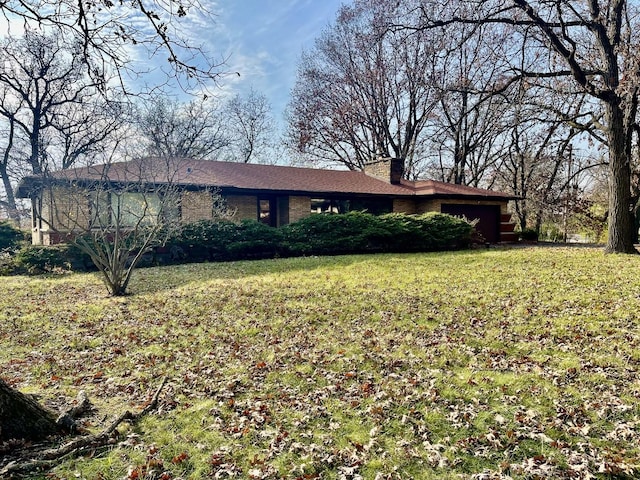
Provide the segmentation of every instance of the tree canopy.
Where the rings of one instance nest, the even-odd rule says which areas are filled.
[[[374,3],[358,1],[351,5],[342,5],[335,24],[320,36],[311,50],[303,54],[298,69],[298,75],[289,107],[289,145],[314,160],[339,162],[352,169],[361,169],[367,163],[378,157],[393,157],[405,159],[407,173],[418,169],[417,162],[424,152],[421,134],[436,100],[434,93],[434,54],[442,46],[427,32],[409,36],[402,32],[389,32],[378,22],[381,17],[403,18],[409,12],[393,2],[382,1]]]
[[[638,4],[625,1],[536,1],[420,0],[369,2],[357,0],[342,9],[311,50],[302,55],[289,109],[289,145],[306,158],[339,162],[355,170],[381,155],[404,159],[406,178],[417,178],[427,173],[442,180],[477,186],[508,185],[517,195],[523,186],[523,160],[537,171],[543,202],[565,199],[583,170],[604,163],[596,148],[603,150],[609,179],[608,210],[609,225],[607,251],[632,253],[637,236],[632,216],[639,196],[631,193],[632,163],[636,161],[633,147],[638,138],[637,109],[640,72],[637,66],[640,30]],[[508,169],[521,176],[518,182],[504,180]]]
[[[609,226],[607,252],[635,253],[633,243],[638,233],[633,231],[631,188],[632,145],[637,126],[638,89],[640,85],[640,72],[637,67],[640,30],[638,4],[622,0],[607,1],[591,0],[583,2],[564,0],[554,2],[515,0],[509,2],[452,0],[446,3],[424,0],[420,4],[421,17],[418,23],[401,27],[419,31],[464,25],[475,26],[473,41],[484,41],[479,27],[491,24],[513,31],[513,52],[517,54],[505,59],[505,69],[501,79],[493,85],[493,92],[501,92],[518,83],[538,87],[541,92],[560,93],[582,92],[591,100],[582,104],[584,110],[579,113],[598,120],[592,124],[605,144],[608,152],[609,190]]]
[[[100,85],[90,77],[82,67],[82,58],[77,55],[82,46],[78,41],[69,41],[62,37],[43,34],[34,30],[29,30],[21,37],[7,37],[0,41],[0,130],[5,136],[0,145],[0,177],[4,194],[0,199],[0,205],[15,221],[20,218],[19,207],[16,202],[14,191],[15,186],[22,176],[30,174],[43,174],[51,170],[68,168],[99,155],[114,134],[123,126],[124,117],[123,103],[100,91]]]
[[[107,0],[10,0],[2,3],[0,10],[14,28],[36,27],[47,33],[77,39],[80,43],[78,54],[82,59],[88,73],[96,80],[107,86],[107,78],[114,70],[120,74],[130,67],[131,49],[144,48],[150,57],[166,57],[169,74],[184,79],[215,79],[220,75],[223,62],[213,60],[212,52],[208,52],[201,43],[190,37],[184,24],[193,17],[211,16],[204,3],[197,0],[152,0],[144,2],[114,2]]]

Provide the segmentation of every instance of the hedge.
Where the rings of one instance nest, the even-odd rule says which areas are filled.
[[[200,221],[185,225],[180,231],[171,237],[165,246],[146,256],[143,265],[155,265],[169,263],[240,260],[312,255],[335,255],[365,253],[435,251],[467,248],[470,244],[474,227],[464,220],[444,214],[430,213],[419,215],[389,214],[378,216],[361,212],[353,212],[346,214],[322,214],[312,215],[280,228],[274,228],[253,220],[245,220],[238,222],[220,220],[212,221]],[[72,245],[64,244],[50,247],[38,246],[23,246],[20,250],[15,249],[9,260],[1,265],[0,274],[23,273],[31,274],[69,270],[91,270],[91,260]],[[10,231],[5,238],[18,239]]]
[[[239,223],[228,221],[200,221],[185,226],[180,233],[170,240],[168,248],[173,254],[174,259],[182,261],[210,261],[271,258],[282,256],[331,255],[362,253],[435,251],[467,248],[470,244],[474,226],[459,218],[444,214],[430,213],[418,215],[390,214],[379,216],[361,212],[352,212],[347,214],[334,214],[312,215],[281,228],[273,228],[252,220],[245,220]]]
[[[4,274],[27,274],[58,273],[68,271],[86,271],[95,269],[88,255],[83,253],[75,246],[71,244],[60,244],[51,246],[35,245],[27,245],[18,250],[11,258],[10,264],[6,264]]]
[[[179,233],[168,241],[168,249],[173,252],[174,257],[181,257],[189,261],[215,261],[258,258],[270,258],[278,256],[282,243],[282,231],[252,220],[244,220],[238,223],[225,220],[212,221],[202,220],[184,226]]]
[[[20,229],[16,228],[10,223],[6,221],[0,221],[0,251],[15,249],[24,239],[24,233]]]
[[[379,228],[380,224],[379,218],[373,215],[359,212],[353,212],[346,214],[322,214],[309,216],[282,228],[284,239],[284,246],[288,249],[288,253],[293,256],[308,255],[331,255],[355,253],[378,250],[371,243],[372,236],[371,232]]]

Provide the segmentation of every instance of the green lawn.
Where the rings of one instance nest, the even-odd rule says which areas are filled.
[[[3,278],[0,288],[0,375],[22,391],[39,394],[42,401],[59,404],[85,390],[98,409],[89,427],[97,432],[125,409],[141,409],[164,376],[170,378],[161,398],[162,410],[147,417],[132,430],[122,429],[121,443],[90,457],[65,460],[48,478],[141,479],[147,469],[165,473],[164,480],[211,478],[365,479],[458,478],[620,478],[640,476],[640,256],[604,255],[601,250],[581,248],[516,248],[449,253],[306,258],[139,269],[131,283],[132,297],[108,298],[97,274]]]

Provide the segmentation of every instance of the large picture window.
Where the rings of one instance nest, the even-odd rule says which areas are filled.
[[[111,194],[111,206],[115,221],[121,226],[127,227],[131,227],[139,225],[143,226],[154,225],[158,223],[159,217],[161,210],[161,203],[157,194],[151,193],[126,192],[118,194]]]
[[[355,198],[346,200],[342,199],[328,198],[311,198],[311,213],[330,213],[343,214],[352,211],[364,211],[375,215],[379,215],[392,212],[393,208],[392,200],[388,199],[364,198]]]
[[[104,227],[111,224],[111,214],[110,195],[108,192],[100,191],[91,191],[89,195],[89,203],[91,215],[91,227]]]
[[[320,198],[311,198],[311,213],[347,213],[349,210],[349,200],[326,199]]]
[[[157,224],[161,213],[161,201],[157,193],[145,192],[109,192],[99,191],[92,194],[90,199],[92,226],[100,226],[117,225],[121,227],[149,226]]]

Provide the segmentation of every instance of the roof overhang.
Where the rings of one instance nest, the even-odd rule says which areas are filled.
[[[346,198],[352,197],[410,199],[416,201],[438,199],[505,202],[519,197],[488,190],[427,180],[414,182],[404,180],[397,184],[391,184],[367,175],[361,172],[252,164],[236,164],[227,162],[183,160],[174,181],[169,182],[167,174],[162,175],[164,164],[158,164],[158,169],[154,170],[153,158],[149,162],[137,161],[92,166],[53,172],[47,176],[32,176],[24,178],[17,190],[18,197],[29,198],[36,194],[46,186],[61,185],[75,185],[85,188],[113,187],[124,188],[142,184],[159,186],[174,185],[190,190],[216,189],[227,195],[276,195]]]

